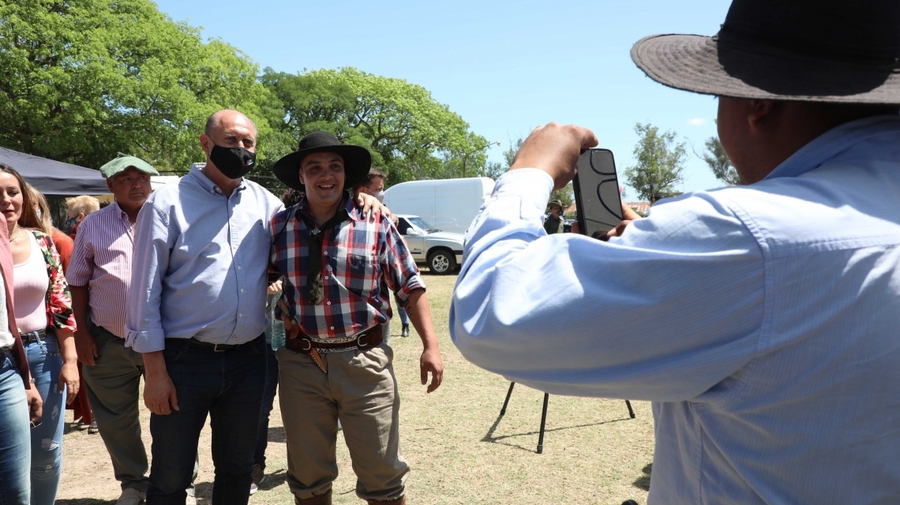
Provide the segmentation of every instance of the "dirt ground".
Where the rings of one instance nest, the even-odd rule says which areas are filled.
[[[505,416],[498,415],[509,387],[509,381],[471,365],[450,342],[448,312],[455,276],[427,276],[428,294],[445,368],[444,381],[439,390],[429,395],[420,383],[419,358],[423,347],[414,330],[411,338],[399,338],[399,324],[392,328],[393,364],[401,397],[401,449],[412,470],[407,486],[408,502],[415,505],[460,505],[477,504],[510,505],[564,503],[571,505],[619,505],[628,498],[645,504],[653,452],[653,426],[650,404],[632,400],[636,417],[631,419],[622,400],[550,396],[542,454],[536,454],[543,395],[540,391],[517,385]],[[63,474],[57,501],[60,505],[113,505],[120,492],[107,452],[100,437],[68,423],[64,444]],[[250,505],[282,505],[294,502],[286,481],[286,443],[277,396],[268,431],[267,479],[250,499]],[[342,435],[337,438],[337,461],[340,473],[334,484],[335,505],[355,505],[363,503],[355,494],[356,481]],[[196,486],[198,505],[209,505],[214,477],[210,451],[210,432],[207,424],[199,443],[200,465]],[[150,448],[149,413],[141,403],[145,447]]]
[[[72,421],[72,411],[68,409],[64,445],[64,468],[57,499],[57,505],[94,505],[114,503],[121,491],[114,477],[111,461],[99,434],[89,434],[84,427],[77,427]],[[279,405],[276,396],[275,405],[270,417],[269,444],[266,452],[267,460],[267,474],[274,473],[265,484],[266,489],[278,486],[287,487],[283,480],[286,467],[286,446]],[[200,464],[196,487],[198,504],[209,503],[212,491],[213,467],[210,451],[210,431],[208,421],[201,435],[199,446]],[[149,411],[141,405],[142,436],[149,455],[150,450]]]

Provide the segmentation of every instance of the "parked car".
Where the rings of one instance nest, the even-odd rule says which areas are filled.
[[[443,275],[453,273],[462,261],[464,234],[445,232],[436,229],[418,215],[398,214],[398,229],[406,241],[413,258],[418,266],[427,266],[432,273]]]

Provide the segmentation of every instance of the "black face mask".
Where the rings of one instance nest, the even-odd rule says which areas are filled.
[[[240,147],[226,148],[214,144],[209,156],[210,159],[223,175],[231,179],[239,179],[251,170],[255,163],[256,154]]]

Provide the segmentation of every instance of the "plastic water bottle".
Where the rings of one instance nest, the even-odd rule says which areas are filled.
[[[269,326],[267,329],[270,339],[270,345],[272,350],[275,351],[285,346],[285,327],[283,322],[275,317],[274,309],[277,298],[280,294],[274,295],[268,297],[269,302],[267,312],[268,312]]]
[[[272,323],[272,334],[270,344],[273,351],[276,351],[281,348],[285,346],[285,327],[283,322],[278,319],[274,319]]]

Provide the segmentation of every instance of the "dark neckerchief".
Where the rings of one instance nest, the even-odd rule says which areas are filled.
[[[302,209],[298,208],[297,215],[303,220],[309,231],[309,242],[308,246],[309,256],[309,271],[303,295],[307,301],[317,305],[324,301],[324,285],[322,279],[322,248],[324,232],[332,229],[349,217],[344,205],[342,205],[333,217],[326,221],[322,226],[318,226],[312,218],[303,213]]]

